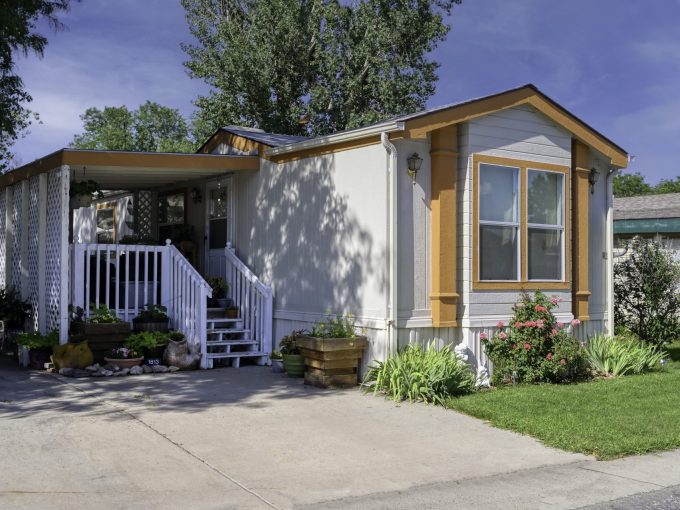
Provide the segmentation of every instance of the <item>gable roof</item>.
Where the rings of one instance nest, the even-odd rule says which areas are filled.
[[[261,129],[249,127],[230,125],[217,129],[196,152],[199,153],[205,152],[205,148],[209,145],[221,134],[225,133],[269,147],[273,148],[296,143],[310,138],[304,136],[286,135],[282,134],[268,133]]]
[[[614,198],[614,220],[643,219],[680,218],[680,193],[669,193],[667,194],[649,195],[630,197]]]
[[[266,153],[270,158],[303,151],[308,154],[312,149],[347,143],[350,140],[357,140],[378,135],[383,132],[391,133],[391,137],[423,138],[433,131],[454,124],[463,122],[501,110],[527,104],[532,106],[571,133],[575,138],[597,150],[609,158],[612,165],[623,168],[627,166],[628,156],[626,151],[543,93],[533,83],[494,94],[396,117],[376,124],[268,149]]]

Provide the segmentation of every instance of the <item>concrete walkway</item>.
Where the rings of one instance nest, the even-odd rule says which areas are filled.
[[[261,366],[107,379],[69,379],[49,374],[17,370],[0,364],[0,509],[142,508],[146,509],[317,508],[577,508],[680,484],[680,451],[600,463],[588,457],[547,448],[530,438],[489,427],[480,421],[436,407],[393,403],[352,390],[328,391],[313,389]]]

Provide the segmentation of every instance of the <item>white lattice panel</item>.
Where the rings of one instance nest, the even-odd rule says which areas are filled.
[[[61,282],[61,250],[62,236],[68,234],[62,231],[62,207],[68,207],[68,203],[62,205],[62,173],[68,178],[68,171],[62,170],[56,170],[48,173],[47,199],[46,236],[45,244],[46,256],[45,287],[46,321],[47,331],[60,328],[60,307],[61,285],[68,285],[68,281]]]
[[[38,264],[38,260],[40,247],[39,238],[39,186],[40,176],[34,176],[29,180],[28,207],[28,216],[27,221],[28,233],[27,254],[28,282],[28,299],[33,306],[34,313],[32,315],[33,325],[33,329],[37,330],[39,326],[39,313],[41,313],[38,306],[38,281],[39,277]]]
[[[22,226],[23,222],[22,213],[22,184],[19,183],[13,186],[13,201],[12,216],[13,232],[12,255],[12,265],[11,276],[9,284],[19,290],[21,286],[21,248]]]
[[[134,198],[134,212],[135,232],[139,238],[149,238],[153,237],[153,194],[149,191],[139,191]]]
[[[6,265],[6,194],[4,188],[0,192],[0,287],[5,287]]]

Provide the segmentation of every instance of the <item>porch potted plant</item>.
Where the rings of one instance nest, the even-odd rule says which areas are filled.
[[[122,346],[124,341],[130,334],[130,323],[124,322],[116,316],[115,312],[103,304],[96,308],[92,304],[90,316],[85,318],[84,309],[70,307],[72,314],[71,333],[70,342],[79,342],[87,339],[96,360],[100,360],[114,349]]]
[[[358,371],[363,353],[368,343],[366,336],[359,335],[352,316],[341,316],[333,317],[329,316],[326,320],[316,323],[309,334],[299,336],[296,340],[297,346],[304,357],[307,368],[305,375],[305,384],[323,387],[350,387],[358,384]]]
[[[88,180],[86,181],[80,181],[71,183],[69,191],[70,198],[69,205],[71,209],[75,209],[85,207],[90,207],[95,194],[99,198],[103,198],[103,194],[98,183],[92,180]]]
[[[138,352],[126,347],[113,348],[103,360],[108,364],[115,365],[122,369],[125,368],[129,368],[140,365],[144,359]]]
[[[212,297],[216,302],[218,307],[222,308],[226,308],[231,305],[231,300],[227,296],[229,286],[225,279],[221,277],[212,277],[208,279],[208,283],[212,289]]]
[[[20,333],[17,337],[17,344],[28,350],[29,358],[29,367],[35,369],[43,369],[45,364],[50,361],[50,357],[54,346],[59,345],[59,334],[58,330],[54,330],[50,333],[44,336],[38,332]]]
[[[282,354],[278,351],[272,351],[269,356],[271,362],[272,372],[277,373],[283,373],[284,371],[283,358]]]
[[[305,361],[296,343],[297,338],[305,332],[302,331],[294,331],[290,334],[282,338],[279,344],[280,352],[282,356],[284,369],[289,377],[303,377],[305,373]]]
[[[125,347],[142,355],[146,360],[153,359],[162,360],[165,349],[169,342],[170,334],[158,331],[142,331],[129,336],[124,343]]]
[[[169,320],[166,307],[158,304],[146,304],[143,310],[132,320],[135,331],[152,331],[167,332],[169,329]]]

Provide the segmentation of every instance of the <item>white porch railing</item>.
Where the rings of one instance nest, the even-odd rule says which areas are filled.
[[[243,328],[250,331],[249,337],[258,341],[258,351],[267,354],[271,352],[273,335],[272,329],[273,325],[273,294],[271,286],[266,285],[236,256],[235,251],[229,242],[225,249],[226,269],[226,277],[230,287],[230,297],[234,301],[234,305],[240,309],[240,315],[243,320]]]
[[[185,334],[190,344],[201,347],[202,358],[201,367],[207,367],[206,351],[207,298],[213,295],[210,286],[177,249],[167,241],[165,246],[123,245],[111,244],[73,244],[71,254],[72,277],[71,302],[74,306],[83,308],[86,317],[93,313],[92,308],[104,304],[123,320],[131,320],[148,304],[159,304],[166,307],[173,327]]]

